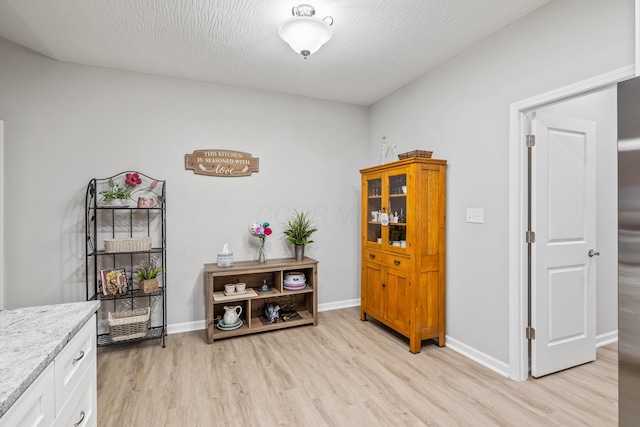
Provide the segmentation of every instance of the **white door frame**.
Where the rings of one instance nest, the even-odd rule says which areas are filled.
[[[4,162],[4,145],[3,141],[4,133],[4,122],[0,119],[0,310],[4,309],[4,232]]]
[[[527,151],[524,139],[526,129],[525,112],[541,106],[598,90],[636,76],[634,64],[626,67],[552,91],[514,103],[510,105],[509,171],[509,354],[510,378],[524,382],[528,376],[528,344],[525,334],[528,310],[527,281],[528,274],[525,235],[527,224]]]

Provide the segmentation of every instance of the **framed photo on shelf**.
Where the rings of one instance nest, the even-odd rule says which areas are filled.
[[[114,269],[101,270],[100,273],[101,286],[103,295],[108,296],[126,294],[128,290],[128,286],[126,272],[124,268],[120,268]]]

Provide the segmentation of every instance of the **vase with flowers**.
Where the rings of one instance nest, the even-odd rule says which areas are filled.
[[[272,234],[272,229],[268,226],[271,225],[267,222],[255,222],[250,225],[250,233],[255,236],[257,236],[260,240],[258,254],[258,260],[256,261],[263,263],[267,261],[266,254],[265,245],[266,237]]]

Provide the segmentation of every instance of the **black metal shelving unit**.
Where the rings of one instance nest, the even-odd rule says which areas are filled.
[[[138,172],[125,171],[108,178],[92,179],[87,188],[85,206],[86,270],[86,300],[101,300],[101,309],[97,318],[97,346],[105,346],[146,340],[159,339],[164,348],[167,333],[166,226],[166,181],[155,179]],[[113,342],[109,334],[105,313],[132,309],[146,306],[151,307],[151,318],[150,327],[145,337],[128,340]],[[154,257],[164,269],[158,277],[160,284],[156,292],[144,293],[138,288],[133,276],[133,269],[142,263],[149,263]],[[123,186],[127,175],[137,173],[142,183],[130,188],[133,194],[125,205],[106,205],[100,192],[109,188],[109,183],[117,183]],[[104,295],[101,291],[99,274],[102,269],[125,268],[129,288],[127,293],[118,295]],[[122,238],[125,237],[152,237],[152,249],[121,252],[106,252],[104,246],[104,239]],[[147,197],[156,200],[156,206],[149,208],[137,208],[136,197]]]

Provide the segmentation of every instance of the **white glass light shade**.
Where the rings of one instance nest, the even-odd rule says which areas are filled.
[[[306,57],[316,51],[331,38],[332,34],[331,26],[326,22],[318,18],[305,16],[295,16],[284,21],[281,25],[279,30],[279,34],[282,39],[290,45],[292,49]]]

